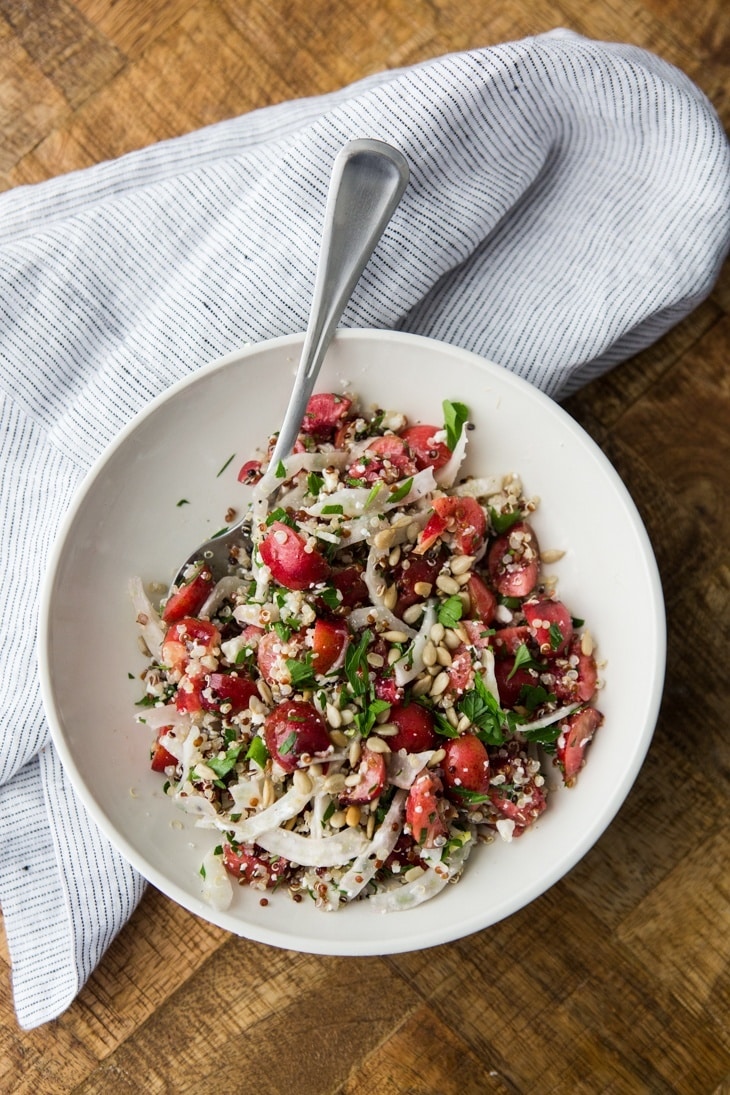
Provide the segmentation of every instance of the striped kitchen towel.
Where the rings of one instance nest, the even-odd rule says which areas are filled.
[[[730,228],[730,157],[726,137],[709,102],[681,72],[638,48],[558,33],[440,58],[405,70],[384,72],[328,96],[277,105],[65,177],[0,195],[0,541],[2,545],[0,669],[4,697],[0,719],[0,897],[12,964],[14,997],[20,1025],[29,1029],[58,1015],[70,1004],[139,900],[144,883],[91,823],[62,770],[49,739],[39,695],[34,651],[38,588],[55,531],[87,469],[130,418],[157,394],[204,363],[254,341],[305,328],[331,164],[345,140],[378,137],[402,149],[411,165],[410,186],[352,298],[343,321],[346,326],[395,328],[446,340],[500,363],[558,398],[653,342],[708,295],[728,247]]]

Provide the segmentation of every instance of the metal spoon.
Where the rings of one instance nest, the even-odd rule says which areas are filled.
[[[291,453],[298,435],[308,400],[337,325],[364,268],[404,192],[409,176],[407,161],[398,150],[379,140],[361,139],[347,142],[334,161],[325,214],[320,255],[307,330],[291,397],[269,465],[272,470]],[[192,564],[203,562],[216,581],[228,573],[232,552],[250,542],[244,529],[251,517],[247,514],[225,532],[197,547],[179,568],[172,586],[183,583],[186,569]]]

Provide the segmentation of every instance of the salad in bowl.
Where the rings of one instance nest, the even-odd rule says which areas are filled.
[[[56,749],[79,797],[102,832],[153,886],[203,919],[261,943],[324,954],[385,954],[431,946],[478,931],[526,906],[570,870],[593,846],[629,794],[651,739],[664,681],[664,623],[656,562],[635,505],[602,451],[561,407],[520,378],[471,353],[426,338],[385,331],[342,330],[330,346],[320,374],[320,391],[292,456],[280,467],[269,467],[270,440],[282,420],[304,336],[289,336],[251,345],[199,370],[149,403],[107,449],[80,489],[54,547],[43,589],[38,650],[44,701]],[[200,559],[168,597],[170,578],[193,547],[246,514],[246,532],[221,584]]]
[[[360,404],[352,393],[322,392],[310,398],[293,455],[272,467],[273,435],[262,458],[244,462],[237,477],[253,487],[244,539],[231,552],[229,573],[215,580],[204,556],[191,564],[158,609],[138,577],[131,586],[141,636],[151,660],[144,670],[139,720],[155,732],[150,766],[163,777],[165,793],[221,839],[201,864],[204,893],[221,908],[229,907],[233,881],[261,892],[284,890],[296,903],[310,898],[318,909],[334,912],[359,899],[384,912],[411,909],[458,880],[475,844],[520,837],[548,807],[548,768],[557,767],[566,786],[574,785],[602,716],[594,702],[599,684],[593,636],[560,599],[555,580],[546,575],[532,519],[538,501],[525,496],[517,473],[462,475],[470,433],[478,426],[463,403],[443,400],[441,424],[411,422],[403,411]]]

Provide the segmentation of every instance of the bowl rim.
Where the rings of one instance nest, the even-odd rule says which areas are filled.
[[[441,349],[489,373],[496,369],[501,382],[519,391],[528,390],[531,397],[563,421],[563,425],[590,449],[614,487],[640,544],[653,608],[652,629],[655,638],[652,689],[648,699],[644,733],[618,787],[614,787],[609,802],[584,829],[579,839],[554,860],[526,900],[504,897],[488,919],[476,912],[458,921],[457,927],[444,924],[439,932],[413,930],[406,943],[389,943],[386,938],[363,940],[355,950],[350,940],[307,938],[305,946],[296,941],[295,935],[248,923],[219,912],[163,874],[141,856],[102,808],[79,769],[61,724],[50,665],[50,630],[56,576],[78,513],[107,464],[146,418],[181,392],[211,374],[264,352],[302,347],[303,331],[254,342],[206,363],[159,393],[132,417],[97,458],[79,484],[55,536],[40,588],[37,647],[41,699],[54,746],[79,800],[101,832],[143,878],[191,912],[238,935],[281,948],[319,954],[360,956],[406,952],[454,941],[495,924],[525,907],[553,886],[584,857],[615,819],[638,775],[652,741],[663,694],[666,669],[666,618],[661,580],[652,545],[638,509],[616,469],[594,439],[559,403],[514,373],[472,351],[430,337],[382,329],[339,328],[334,339],[340,343],[357,340],[394,342]]]

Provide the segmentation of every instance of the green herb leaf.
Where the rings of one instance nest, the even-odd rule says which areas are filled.
[[[333,586],[326,586],[324,589],[318,592],[318,596],[330,610],[338,609],[342,601],[341,595],[337,589]]]
[[[200,876],[204,879],[206,878],[206,871],[205,867],[202,863],[199,872]]]
[[[365,508],[367,509],[374,502],[381,490],[384,484],[378,480],[372,487],[365,502]]]
[[[316,687],[316,681],[312,662],[313,658],[312,652],[306,652],[302,659],[286,659],[286,664],[291,677],[291,682],[294,687],[301,690],[306,689],[311,689]]]
[[[206,763],[219,779],[223,779],[227,775],[234,769],[244,745],[240,743],[229,748],[224,757],[206,759]]]
[[[458,441],[465,423],[467,422],[469,415],[468,409],[463,403],[444,400],[442,405],[443,409],[445,430],[447,434],[447,438],[446,443],[448,448],[453,451]]]
[[[180,507],[184,505],[190,504],[188,500],[184,498],[179,500],[176,504],[177,507]]]
[[[377,717],[380,714],[391,706],[387,701],[376,699],[367,705],[366,709],[356,714],[353,721],[362,737],[366,737],[371,731],[376,723]]]
[[[522,643],[517,649],[513,666],[507,677],[508,682],[512,678],[519,668],[532,668],[539,671],[545,669],[545,666],[535,660],[526,644]]]
[[[505,532],[523,518],[520,510],[503,513],[499,512],[489,505],[488,510],[491,524],[496,533],[500,535]]]
[[[461,798],[471,804],[478,804],[490,801],[490,796],[483,793],[471,791],[461,787],[453,786],[449,791],[455,793]]]
[[[279,755],[287,755],[293,748],[297,738],[296,732],[292,731],[284,740],[278,748]]]
[[[439,605],[438,612],[438,620],[444,627],[455,628],[458,624],[462,617],[463,611],[463,604],[460,597],[456,594],[449,597]]]
[[[334,800],[331,800],[324,812],[322,816],[322,825],[324,825],[334,813],[336,809],[336,806]]]
[[[357,643],[350,643],[346,650],[344,667],[352,695],[356,697],[365,695],[369,690],[370,685],[366,655],[372,636],[370,630],[366,629],[361,635]]]
[[[220,477],[222,474],[230,464],[235,457],[235,453],[233,453],[219,470],[216,477]]]
[[[521,687],[518,699],[518,704],[526,708],[528,712],[532,713],[539,708],[549,703],[554,703],[556,699],[555,694],[547,691],[543,685],[532,685],[526,684]]]
[[[446,718],[436,710],[430,709],[434,720],[434,728],[439,735],[449,738],[454,738],[459,737],[459,733],[457,729],[451,725],[447,718]]]
[[[246,760],[253,760],[263,770],[269,757],[269,753],[265,743],[261,737],[257,735],[251,741],[246,754]]]
[[[554,743],[560,735],[562,729],[558,721],[547,726],[531,730],[523,730],[521,732],[526,740],[535,743],[543,745],[550,745]]]
[[[397,486],[389,495],[387,499],[387,503],[396,503],[401,501],[410,493],[413,483],[413,477],[410,477]]]
[[[557,650],[560,646],[564,639],[563,633],[557,623],[554,622],[550,624],[549,631],[549,638],[550,644],[553,650]]]
[[[498,603],[513,611],[518,610],[521,606],[521,598],[498,595]]]
[[[298,528],[295,522],[285,509],[281,507],[278,507],[266,516],[266,525],[269,526],[275,522],[280,522],[285,524],[294,529]]]
[[[508,722],[506,715],[493,695],[487,688],[479,671],[475,674],[474,689],[465,693],[458,706],[458,710],[469,718],[470,722],[477,728],[477,736],[487,744],[500,745],[504,743],[504,735],[502,727]]]
[[[307,477],[307,490],[310,495],[316,498],[319,494],[324,484],[324,480],[323,477],[314,472],[310,472]]]
[[[282,621],[275,621],[272,626],[279,639],[283,642],[287,642],[291,636],[291,628]]]
[[[342,504],[330,504],[322,507],[321,511],[322,515],[338,514],[342,515],[344,511]]]
[[[286,477],[286,469],[284,463],[280,459],[275,470],[275,477],[282,479]]]

